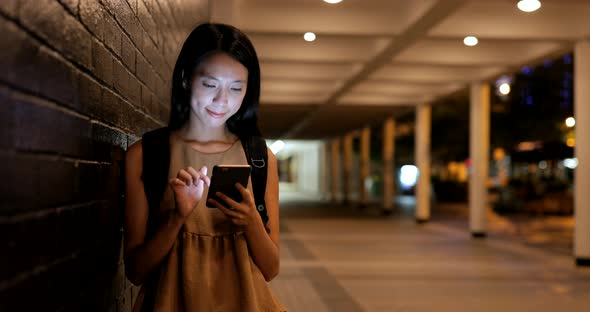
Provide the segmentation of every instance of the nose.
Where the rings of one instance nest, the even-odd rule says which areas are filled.
[[[226,105],[228,102],[228,91],[223,88],[220,88],[217,93],[214,99],[214,102],[219,104]]]

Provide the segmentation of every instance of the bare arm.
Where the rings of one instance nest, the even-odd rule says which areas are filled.
[[[150,272],[158,265],[171,249],[184,222],[185,218],[174,210],[163,220],[152,237],[146,242],[146,233],[149,210],[143,183],[141,179],[143,149],[140,141],[130,147],[126,155],[126,167],[125,171],[126,181],[126,195],[124,225],[125,232],[124,247],[125,269],[127,277],[133,284],[138,285],[142,284]]]
[[[263,225],[260,217],[255,219],[259,221],[259,225],[247,227],[246,235],[254,261],[260,269],[265,277],[266,281],[270,281],[279,274],[280,266],[280,250],[279,227],[279,203],[278,170],[276,156],[268,148],[268,166],[267,183],[265,197],[266,206],[269,219],[267,225],[271,233],[267,233]]]

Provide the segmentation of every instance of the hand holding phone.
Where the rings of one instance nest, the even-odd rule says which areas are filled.
[[[208,192],[206,206],[210,208],[216,208],[209,203],[209,199],[213,199],[222,204],[226,205],[223,200],[222,200],[215,195],[217,191],[224,194],[237,202],[242,202],[242,196],[240,192],[236,187],[235,184],[239,182],[242,186],[247,187],[251,169],[250,165],[215,165],[212,170],[211,181]]]

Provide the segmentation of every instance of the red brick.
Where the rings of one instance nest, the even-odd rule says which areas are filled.
[[[105,13],[99,1],[87,1],[85,0],[80,2],[79,9],[79,13],[81,22],[93,33],[95,37],[102,41],[104,37],[104,23],[103,14]]]
[[[94,123],[92,125],[91,135],[92,139],[96,142],[100,142],[108,144],[109,147],[116,146],[121,147],[119,148],[125,149],[127,145],[126,138],[126,134],[100,124]],[[109,157],[110,155],[110,151],[109,149]]]
[[[128,98],[133,105],[140,107],[141,101],[141,90],[140,83],[134,76],[130,75],[129,83],[128,88],[129,89],[128,94]]]
[[[138,0],[127,0],[128,3],[135,15],[137,15],[138,9]],[[142,1],[140,0],[139,0],[140,2]]]
[[[30,98],[15,99],[15,146],[18,150],[51,153],[56,153],[71,156],[80,156],[88,153],[80,149],[80,140],[88,137],[90,128],[88,121],[47,106],[32,103]]]
[[[121,57],[121,40],[122,32],[117,23],[110,15],[110,14],[105,11],[103,11],[104,38],[103,38],[105,45],[109,47],[114,53],[117,57]]]
[[[126,97],[128,96],[129,82],[130,77],[128,72],[123,65],[119,61],[115,60],[113,63],[113,70],[114,88],[118,91],[121,96]]]
[[[92,61],[93,73],[107,85],[112,86],[113,84],[113,58],[111,54],[99,41],[93,40],[92,51]]]
[[[0,16],[0,33],[2,33],[2,40],[0,40],[0,66],[3,70],[0,71],[0,80],[12,83],[12,84],[21,86],[25,89],[35,92],[39,91],[39,80],[37,76],[38,69],[37,62],[39,45],[28,37],[26,33],[20,29],[13,23]]]
[[[122,112],[119,97],[110,90],[102,88],[101,107],[101,119],[109,122],[120,127],[122,118],[121,119]]]
[[[122,45],[121,43],[122,53],[121,58],[126,67],[128,68],[131,73],[135,73],[136,67],[135,61],[136,59],[136,48],[126,36],[122,36]]]
[[[145,31],[143,36],[148,35],[153,39],[154,39],[158,36],[154,35],[156,34],[157,30],[156,26],[151,14],[148,10],[147,6],[145,4],[142,0],[138,0],[138,17]],[[154,40],[157,45],[159,43],[155,40]]]
[[[143,82],[147,87],[153,90],[154,82],[154,76],[155,74],[151,66],[147,61],[144,56],[139,53],[138,52],[136,60],[136,74],[137,78]]]
[[[28,1],[22,2],[19,11],[19,15],[24,25],[44,39],[53,47],[60,51],[69,59],[89,69],[91,56],[91,43],[89,34],[84,27],[57,2],[53,0],[40,0],[38,1]]]
[[[12,99],[9,95],[8,90],[4,89],[0,89],[0,149],[11,150],[14,146],[15,129],[14,122],[14,116],[15,106]]]
[[[0,12],[2,12],[10,16],[15,17],[17,14],[18,7],[17,6],[17,0],[4,0],[0,2]]]
[[[9,215],[13,215],[19,212],[33,210],[37,205],[37,196],[39,188],[39,164],[36,158],[29,156],[25,156],[14,154],[0,154],[0,173],[2,171],[3,179],[9,183],[2,183],[0,190],[0,215],[4,216]]]
[[[145,85],[141,84],[141,102],[139,106],[146,112],[150,115],[154,116],[153,115],[153,109],[151,99],[151,92]]]
[[[72,14],[77,15],[78,15],[78,11],[79,5],[80,0],[59,0]]]
[[[102,118],[104,115],[104,107],[102,107],[102,87],[92,78],[85,74],[80,74],[78,83],[79,87],[78,90],[78,94],[81,110],[85,114],[91,117],[96,118]]]
[[[42,46],[41,46],[38,52],[38,55],[35,61],[38,68],[35,76],[38,80],[39,86],[39,93],[46,97],[54,100],[63,105],[77,109],[79,105],[77,101],[77,71],[64,59],[58,54]]]

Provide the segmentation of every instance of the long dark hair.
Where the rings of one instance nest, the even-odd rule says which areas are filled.
[[[261,132],[258,126],[258,110],[260,94],[260,67],[256,52],[251,42],[245,34],[238,29],[230,25],[213,23],[205,23],[198,26],[192,31],[185,41],[177,59],[173,72],[172,81],[170,118],[168,126],[172,130],[180,129],[188,120],[190,113],[190,99],[191,93],[190,82],[198,65],[208,56],[217,52],[226,53],[242,64],[248,71],[247,90],[240,108],[226,123],[229,130],[240,138],[246,138],[250,136],[260,136]]]

